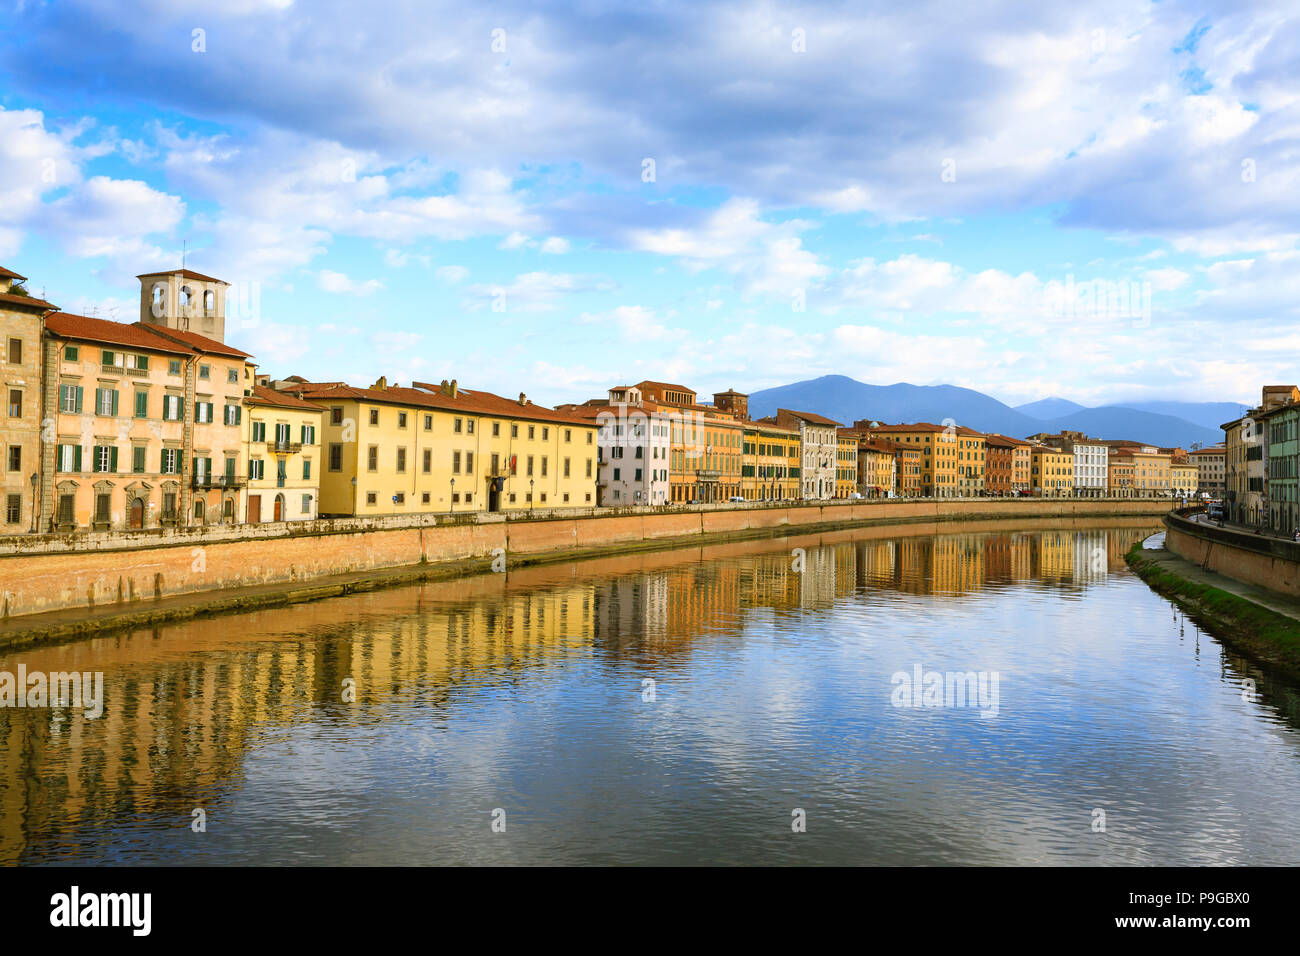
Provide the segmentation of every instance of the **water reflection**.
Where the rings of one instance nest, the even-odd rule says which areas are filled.
[[[948,527],[883,528],[640,554],[390,590],[9,654],[0,670],[103,671],[108,705],[97,721],[71,710],[0,710],[0,861],[13,862],[1153,862],[1294,862],[1298,695],[1231,656],[1123,569],[1123,552],[1154,529],[1120,521]],[[971,722],[965,714],[901,712],[888,706],[889,674],[913,664],[1001,670],[1009,699],[997,721]],[[1271,784],[1225,787],[1221,774],[1268,767]],[[1089,831],[1093,805],[1107,806],[1123,841]],[[811,828],[794,842],[787,823],[791,806],[807,807]],[[485,813],[508,807],[510,835],[492,834]],[[1258,698],[1238,701],[1237,684],[1256,679]],[[207,813],[208,832],[190,829],[194,809]],[[1220,801],[1198,817],[1196,799]]]

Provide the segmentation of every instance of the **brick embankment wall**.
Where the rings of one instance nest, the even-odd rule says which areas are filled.
[[[1242,582],[1295,597],[1300,597],[1300,544],[1284,539],[1249,533],[1191,520],[1186,515],[1171,513],[1164,520],[1166,528],[1166,549],[1202,567]]]
[[[0,538],[0,593],[3,597],[3,618],[77,609],[102,611],[107,604],[139,608],[153,601],[202,592],[227,592],[272,585],[298,589],[324,577],[488,559],[501,554],[523,560],[617,552],[680,542],[718,540],[875,525],[1018,518],[1157,517],[1168,511],[1168,500],[1008,499],[950,499],[702,506],[647,510],[609,509],[504,516],[500,514],[418,515],[378,519],[339,519],[307,522],[69,535],[35,535]]]

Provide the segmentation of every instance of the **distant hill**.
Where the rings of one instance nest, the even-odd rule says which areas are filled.
[[[1166,401],[1119,402],[1114,406],[1106,407],[1126,407],[1162,415],[1173,416],[1216,431],[1219,435],[1216,441],[1223,440],[1219,425],[1240,417],[1250,410],[1248,405],[1232,402],[1207,402],[1197,403]]]
[[[1015,410],[1031,417],[1045,420],[1067,415],[1087,407],[1066,399],[1052,397],[1014,407]]]
[[[829,376],[758,391],[750,395],[750,411],[753,418],[774,414],[778,407],[820,413],[850,426],[854,420],[869,418],[892,423],[928,421],[940,424],[946,418],[980,431],[997,432],[1018,437],[1070,428],[1103,439],[1131,439],[1159,445],[1187,447],[1196,441],[1211,445],[1224,439],[1216,425],[1235,416],[1230,411],[1211,426],[1204,425],[1224,408],[1235,409],[1234,403],[1142,403],[1143,408],[1120,406],[1089,408],[1061,399],[1047,399],[1015,409],[976,390],[951,385],[919,386],[903,383],[886,386],[869,385],[843,375]],[[1162,404],[1199,410],[1198,422],[1152,410]],[[1048,419],[1028,414],[1024,409],[1062,410]]]

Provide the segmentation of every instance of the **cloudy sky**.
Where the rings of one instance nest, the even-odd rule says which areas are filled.
[[[874,383],[966,384],[1013,404],[1055,394],[1089,404],[1125,399],[1250,400],[1262,382],[1296,381],[1300,279],[1300,33],[1293,2],[1009,4],[596,3],[539,4],[143,0],[127,18],[116,0],[9,3],[0,37],[0,260],[66,310],[135,321],[139,273],[179,264],[184,241],[190,267],[237,284],[244,307],[227,335],[271,372],[361,382],[441,378],[550,403],[598,396],[612,384],[650,377],[711,389],[751,390],[836,372]]]

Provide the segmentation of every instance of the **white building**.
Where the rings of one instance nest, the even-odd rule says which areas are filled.
[[[1059,434],[1041,434],[1030,436],[1031,440],[1040,440],[1047,444],[1056,446],[1073,454],[1073,477],[1072,486],[1073,494],[1078,497],[1106,497],[1108,487],[1109,447],[1097,439],[1089,438],[1078,432],[1064,431]]]
[[[801,458],[801,474],[800,481],[801,497],[805,500],[829,500],[835,497],[838,454],[838,438],[837,429],[841,423],[816,414],[779,408],[774,423],[784,428],[797,429],[800,436]]]
[[[664,505],[670,502],[669,457],[671,425],[676,413],[644,399],[636,386],[620,386],[610,390],[608,402],[593,401],[584,405],[562,407],[567,411],[597,421],[599,504],[608,507],[636,505]]]

